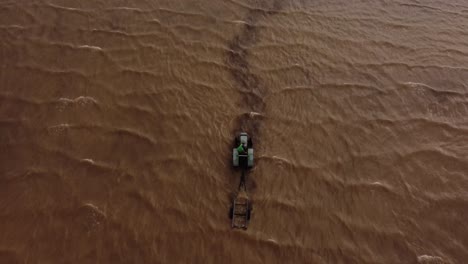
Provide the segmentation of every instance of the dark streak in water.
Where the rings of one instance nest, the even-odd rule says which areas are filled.
[[[281,8],[280,3],[282,2],[277,0],[269,8],[263,2],[260,8],[255,8],[250,11],[245,19],[245,25],[241,32],[232,39],[228,45],[229,49],[227,56],[226,62],[229,67],[232,76],[241,95],[240,107],[246,109],[251,112],[262,113],[265,107],[264,99],[268,91],[262,84],[258,76],[251,72],[250,66],[248,60],[249,52],[249,48],[258,42],[258,30],[257,23],[260,19],[270,15],[276,14]],[[260,129],[260,121],[253,116],[247,114],[238,117],[235,124],[234,132],[246,131],[258,140]]]

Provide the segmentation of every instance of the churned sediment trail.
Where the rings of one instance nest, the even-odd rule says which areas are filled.
[[[241,32],[232,39],[228,44],[229,49],[226,60],[227,65],[229,66],[230,72],[241,95],[240,107],[250,112],[259,113],[263,113],[265,106],[264,99],[268,92],[268,89],[262,85],[260,78],[252,72],[248,61],[249,49],[258,42],[258,29],[257,24],[259,20],[268,16],[276,14],[281,8],[281,1],[275,1],[270,5],[266,2],[261,2],[259,7],[249,7],[251,9],[244,20],[245,24]],[[237,118],[236,125],[233,131],[243,130],[248,132],[258,139],[260,123],[258,119],[253,115],[247,113]]]

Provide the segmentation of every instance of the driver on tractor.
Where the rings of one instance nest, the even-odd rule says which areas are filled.
[[[240,144],[237,148],[237,149],[239,153],[240,154],[244,154],[245,152],[245,148],[243,144],[241,142]]]

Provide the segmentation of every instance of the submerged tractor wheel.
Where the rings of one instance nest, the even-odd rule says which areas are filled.
[[[234,167],[238,167],[239,165],[239,156],[238,152],[236,148],[234,148],[233,151],[233,155],[232,157],[233,161],[233,165]]]
[[[248,167],[251,168],[254,166],[254,150],[251,148],[249,148],[248,151]]]

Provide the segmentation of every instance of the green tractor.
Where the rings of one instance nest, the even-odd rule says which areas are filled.
[[[233,167],[239,167],[243,169],[251,169],[254,165],[254,154],[252,140],[246,132],[241,132],[235,139],[233,150]]]

